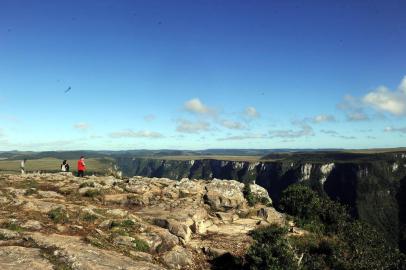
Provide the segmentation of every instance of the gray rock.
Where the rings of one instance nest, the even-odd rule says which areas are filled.
[[[271,207],[266,207],[259,210],[258,211],[257,216],[262,218],[265,220],[270,223],[275,223],[281,225],[283,225],[284,224],[286,219],[285,218],[283,214],[276,211],[275,208]]]
[[[243,207],[245,202],[245,199],[242,192],[243,184],[233,180],[227,181],[220,180],[214,179],[206,185],[206,193],[204,197],[206,203],[210,205],[213,210],[225,212],[232,209],[237,209]]]
[[[258,185],[254,184],[250,184],[251,193],[252,193],[255,197],[260,198],[267,202],[268,204],[272,204],[272,200],[269,196],[268,191],[264,188]]]
[[[42,228],[42,226],[40,222],[35,220],[29,220],[20,226],[22,227],[22,228],[30,230],[41,230]]]
[[[171,269],[184,269],[184,268],[193,264],[191,251],[190,252],[183,248],[179,246],[177,247],[176,247],[172,250],[166,253],[162,256],[162,260],[166,266],[167,266]]]
[[[165,228],[169,230],[169,232],[177,236],[185,241],[186,244],[190,239],[192,234],[192,233],[191,229],[185,224],[183,224],[175,220],[171,219],[159,219],[159,218],[154,220],[154,224],[163,228]]]
[[[9,240],[18,238],[21,235],[17,232],[6,229],[0,229],[0,240]]]
[[[56,192],[52,191],[43,191],[39,190],[38,192],[38,196],[39,195],[44,198],[53,198],[62,199],[65,197],[60,194]]]
[[[137,260],[149,262],[151,262],[152,264],[153,260],[153,256],[149,254],[144,252],[131,251],[129,252],[131,256]]]
[[[113,244],[129,247],[134,247],[134,243],[132,242],[136,239],[135,238],[127,236],[123,236],[119,235],[121,236],[116,236],[113,241],[115,243]]]
[[[120,209],[111,209],[113,210],[108,210],[106,213],[109,215],[116,217],[123,218],[127,216],[128,215],[128,211],[127,211]]]
[[[0,269],[5,270],[19,270],[23,269],[32,270],[50,270],[54,269],[52,264],[41,256],[41,250],[34,248],[27,248],[16,246],[6,246],[4,247],[0,247]]]
[[[230,252],[227,251],[222,249],[221,249],[210,247],[204,247],[203,250],[205,254],[212,258],[217,258],[222,256]]]
[[[162,241],[161,240],[161,244],[157,247],[157,251],[160,252],[165,252],[170,250],[174,247],[178,245],[179,245],[179,238],[176,236],[172,234],[166,229],[163,229],[156,232],[160,237]]]
[[[120,270],[124,269],[129,270],[153,270],[164,269],[156,265],[148,262],[140,261],[135,261],[128,257],[122,255],[116,252],[97,248],[93,246],[83,243],[80,237],[54,234],[49,235],[45,235],[38,233],[34,233],[28,236],[41,248],[55,248],[58,250],[53,254],[67,263],[70,267],[76,270]]]

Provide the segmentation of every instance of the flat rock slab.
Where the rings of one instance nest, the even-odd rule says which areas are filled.
[[[0,269],[5,270],[19,270],[23,269],[32,270],[53,270],[53,265],[48,261],[41,256],[40,249],[32,248],[27,248],[16,246],[7,246],[3,247],[0,247]]]
[[[255,229],[257,226],[258,220],[252,219],[239,219],[230,224],[224,224],[214,225],[208,228],[208,232],[213,233],[227,235],[244,235]]]
[[[54,234],[50,235],[46,235],[39,233],[29,234],[31,239],[42,248],[54,248],[57,250],[54,254],[69,265],[76,270],[162,270],[163,268],[157,265],[143,261],[137,261],[113,251],[103,250],[90,245],[83,242],[80,237]]]

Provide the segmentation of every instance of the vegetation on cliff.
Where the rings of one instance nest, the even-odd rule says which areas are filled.
[[[280,206],[285,212],[293,217],[294,221],[311,232],[300,235],[289,233],[287,229],[273,225],[253,231],[252,236],[255,241],[246,256],[245,268],[254,270],[261,269],[406,269],[405,256],[389,244],[383,235],[371,226],[360,221],[352,220],[344,207],[338,203],[320,196],[305,185],[297,184],[291,186],[283,192]]]

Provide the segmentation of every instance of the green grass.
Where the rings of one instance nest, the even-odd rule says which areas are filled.
[[[66,223],[68,220],[68,216],[65,210],[64,210],[60,207],[55,209],[54,209],[48,212],[48,217],[55,223]]]
[[[93,182],[85,182],[81,184],[80,184],[79,188],[90,187],[94,188],[95,187],[95,183]]]
[[[26,172],[40,171],[45,172],[59,172],[62,161],[58,159],[54,158],[43,158],[32,160],[28,159],[25,164]],[[111,168],[113,160],[105,158],[90,158],[86,160],[87,169],[88,169],[87,173],[101,173],[103,174],[107,172],[109,168]],[[0,160],[0,172],[5,173],[20,173],[20,160]],[[70,165],[70,172],[76,172],[77,160],[68,160],[68,164]]]
[[[82,220],[86,222],[93,222],[99,218],[95,215],[89,213],[85,213],[82,217]]]
[[[134,244],[134,249],[137,251],[144,252],[148,252],[150,248],[147,242],[138,238],[134,238],[136,239],[131,242]]]
[[[112,228],[116,227],[131,228],[135,226],[137,224],[133,221],[128,219],[121,221],[114,221],[112,222],[110,227]]]
[[[84,194],[85,197],[93,198],[98,196],[102,195],[102,192],[100,190],[94,189],[91,189],[87,190]]]
[[[19,232],[19,233],[24,231],[24,229],[17,224],[13,223],[7,223],[5,226],[5,228],[12,231]]]
[[[24,194],[26,196],[35,195],[33,194],[38,194],[38,193],[37,189],[33,188],[30,188],[26,190]]]

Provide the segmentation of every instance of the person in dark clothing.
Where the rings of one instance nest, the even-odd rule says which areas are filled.
[[[70,169],[69,163],[68,165],[67,160],[64,160],[62,164],[61,165],[61,171],[64,172],[69,172],[69,167]]]

